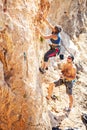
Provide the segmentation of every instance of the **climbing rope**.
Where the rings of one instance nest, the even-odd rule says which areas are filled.
[[[61,41],[61,44],[69,54],[73,56],[73,55],[66,47],[63,43],[62,39]]]

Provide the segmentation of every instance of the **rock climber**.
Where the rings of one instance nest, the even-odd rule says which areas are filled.
[[[44,17],[43,19],[49,26],[52,30],[52,33],[49,35],[43,35],[40,30],[38,30],[42,38],[46,39],[50,39],[50,40],[52,44],[48,44],[50,45],[50,49],[44,54],[44,60],[42,65],[39,69],[39,70],[43,75],[45,72],[45,71],[48,67],[48,61],[50,57],[53,57],[57,55],[55,54],[59,54],[60,50],[60,44],[61,38],[60,37],[60,33],[62,29],[61,26],[57,25],[59,26],[52,26],[48,21],[48,19],[47,21]]]
[[[71,55],[70,54],[67,58],[67,60],[65,64],[64,62],[61,66],[61,72],[59,80],[49,84],[48,91],[48,95],[46,96],[47,100],[51,99],[52,94],[53,90],[53,87],[55,87],[59,86],[63,84],[66,86],[66,93],[68,94],[69,98],[69,107],[64,110],[69,112],[72,108],[73,104],[73,98],[72,94],[73,82],[75,80],[76,76],[76,68],[74,64],[73,63],[74,57]]]

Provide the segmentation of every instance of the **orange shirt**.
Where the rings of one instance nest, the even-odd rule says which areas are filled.
[[[61,70],[62,74],[64,77],[64,79],[69,80],[74,80],[76,77],[76,67],[71,63],[65,63],[64,65],[63,63]]]

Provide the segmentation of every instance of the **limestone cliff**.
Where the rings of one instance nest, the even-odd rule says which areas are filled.
[[[84,53],[85,47],[81,48],[80,47],[79,42],[80,38],[81,38],[80,34],[86,33],[87,21],[87,0],[68,0],[68,2],[65,0],[33,0],[35,1],[29,0],[17,0],[13,1],[7,0],[0,0],[0,130],[51,130],[52,128],[50,121],[50,118],[48,113],[47,102],[43,95],[42,83],[43,77],[40,76],[38,69],[42,58],[44,53],[48,47],[45,42],[41,42],[35,28],[38,26],[45,34],[46,27],[47,27],[44,23],[41,18],[41,13],[54,25],[55,23],[62,25],[64,32],[75,42],[78,49],[80,48],[83,53],[82,57],[84,58]],[[78,62],[79,57],[76,61]],[[83,64],[86,65],[85,61]],[[47,77],[47,81],[48,79],[50,77]],[[49,29],[46,30],[49,31]]]

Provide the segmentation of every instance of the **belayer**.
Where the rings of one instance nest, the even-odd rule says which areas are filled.
[[[73,63],[74,57],[71,55],[70,54],[67,58],[67,61],[66,62],[62,64],[61,68],[61,72],[60,77],[57,81],[53,81],[55,82],[49,84],[48,89],[48,94],[46,98],[49,100],[50,99],[51,99],[52,94],[54,86],[55,87],[56,87],[60,86],[64,84],[66,88],[66,94],[68,94],[69,100],[69,104],[68,108],[65,108],[65,111],[70,112],[71,108],[72,110],[73,102],[73,97],[72,93],[73,85],[73,81],[75,80],[76,76],[76,68],[74,64]]]
[[[50,40],[52,44],[48,44],[50,45],[50,49],[44,54],[44,60],[42,65],[39,69],[39,70],[43,75],[45,72],[45,71],[48,67],[48,61],[50,57],[52,57],[57,56],[55,55],[60,53],[60,42],[61,40],[60,33],[62,30],[62,29],[59,25],[57,26],[52,26],[44,17],[43,19],[49,26],[52,30],[52,33],[49,35],[43,35],[40,30],[38,30],[42,38],[46,39],[50,39]]]

